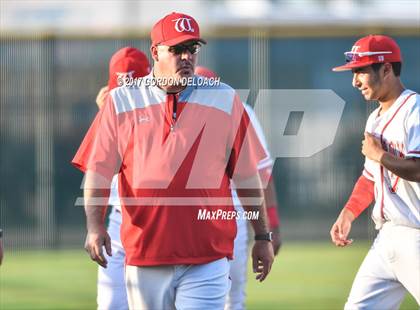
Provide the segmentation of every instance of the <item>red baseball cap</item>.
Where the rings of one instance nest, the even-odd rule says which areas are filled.
[[[117,51],[111,58],[109,66],[109,77],[108,86],[110,90],[119,86],[118,79],[127,77],[131,78],[137,78],[142,77],[150,73],[150,65],[149,61],[147,57],[144,53],[137,49],[132,47],[124,47]]]
[[[353,46],[351,51],[344,53],[346,57],[346,64],[332,69],[334,71],[344,71],[367,66],[375,63],[379,63],[402,62],[402,58],[399,46],[392,38],[382,35],[369,35],[358,40]]]
[[[186,14],[173,12],[159,20],[153,27],[151,33],[152,46],[161,45],[173,46],[186,41],[195,40],[206,44],[206,41],[201,38],[200,37],[199,25],[194,18]]]
[[[217,78],[218,76],[215,72],[205,67],[201,66],[197,66],[195,69],[195,74],[201,76],[208,78]]]

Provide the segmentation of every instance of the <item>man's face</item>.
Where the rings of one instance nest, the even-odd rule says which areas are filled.
[[[370,65],[366,67],[358,68],[352,70],[353,74],[353,78],[352,85],[360,91],[365,100],[379,100],[382,95],[383,78],[382,73],[382,68],[376,73]]]
[[[168,78],[180,79],[181,78],[187,78],[193,76],[195,68],[197,62],[197,58],[200,47],[199,43],[195,41],[189,41],[173,46],[157,46],[157,51],[158,61],[155,62],[155,66],[158,66],[160,74]]]

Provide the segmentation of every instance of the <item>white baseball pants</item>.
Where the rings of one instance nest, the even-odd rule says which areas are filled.
[[[112,252],[112,257],[108,256],[104,250],[104,254],[108,262],[108,268],[98,267],[97,296],[97,300],[98,310],[127,310],[128,306],[124,275],[125,253],[120,240],[120,227],[122,218],[120,212],[119,214],[114,207],[109,217],[109,221],[108,232],[111,238]]]
[[[98,310],[124,310],[128,309],[127,295],[125,286],[124,267],[125,253],[120,240],[121,213],[117,212],[114,207],[109,217],[108,232],[112,241],[112,257],[105,255],[108,261],[107,268],[98,267],[97,302],[98,306]],[[247,221],[243,219],[237,219],[238,229],[234,244],[234,260],[230,261],[230,268],[231,288],[226,299],[225,310],[240,310],[245,309],[246,286],[247,278],[248,242],[248,236]],[[242,208],[238,209],[239,212],[243,212]]]
[[[234,243],[234,259],[230,261],[230,268],[231,288],[227,296],[225,310],[241,310],[245,309],[246,288],[247,276],[248,247],[248,236],[247,221],[241,218],[237,220],[237,234]],[[237,212],[243,212],[242,206],[241,208]]]
[[[420,306],[420,230],[410,227],[394,225],[386,222],[380,231],[362,264],[357,274],[345,307],[346,310],[367,309],[379,309],[383,310],[392,309],[398,309],[404,298],[407,291],[414,297]]]
[[[142,267],[127,265],[125,270],[127,291],[129,308],[133,310],[139,310],[148,309],[152,310],[159,309],[165,310],[170,309],[184,310],[189,309],[223,309],[225,304],[225,298],[230,288],[229,271],[229,264],[227,258],[223,258],[206,264],[194,265],[177,265],[149,267]]]

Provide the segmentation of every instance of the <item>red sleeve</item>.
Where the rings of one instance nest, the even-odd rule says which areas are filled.
[[[280,221],[278,213],[277,208],[276,206],[267,206],[267,215],[269,223],[270,228],[271,230],[279,227],[280,225]]]
[[[119,170],[119,162],[120,157],[118,151],[118,139],[117,116],[111,96],[108,96],[106,104],[98,113],[83,140],[72,162],[74,166],[84,172],[88,170],[98,173],[111,181],[113,175]]]
[[[233,119],[232,124],[239,124],[238,128],[233,128],[234,137],[233,144],[227,167],[228,174],[232,180],[240,181],[251,177],[257,174],[258,170],[258,163],[267,156],[250,121],[250,119],[243,105],[238,96],[235,96],[232,111],[232,117]],[[240,118],[239,122],[234,121],[236,118]]]
[[[272,174],[272,165],[259,170],[259,174],[263,184],[263,188],[265,184],[266,186],[264,189],[264,196],[266,204],[267,215],[269,226],[271,230],[278,228],[280,225],[280,221],[278,211],[277,195],[275,186]]]
[[[374,183],[363,175],[361,175],[355,185],[352,193],[348,201],[345,206],[345,207],[353,213],[356,219],[374,200]]]

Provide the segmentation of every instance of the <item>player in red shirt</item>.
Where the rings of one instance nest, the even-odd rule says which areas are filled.
[[[256,165],[265,155],[239,98],[231,87],[224,84],[202,87],[197,86],[198,78],[192,78],[201,42],[198,24],[191,16],[172,12],[153,26],[151,51],[154,63],[153,72],[133,87],[120,87],[111,91],[107,102],[98,114],[73,161],[76,166],[86,172],[84,190],[88,232],[86,248],[92,259],[105,267],[107,263],[102,251],[102,245],[110,255],[110,239],[102,223],[112,175],[118,173],[123,220],[121,238],[126,254],[126,282],[130,308],[180,308],[189,307],[222,309],[229,286],[227,258],[231,258],[236,227],[231,195],[231,183],[235,184],[242,203],[247,210],[259,210],[259,217],[252,222],[257,238],[253,250],[253,266],[259,280],[264,280],[270,270],[274,256],[264,208],[260,206],[262,193]],[[181,78],[191,78],[189,85],[182,83]]]

